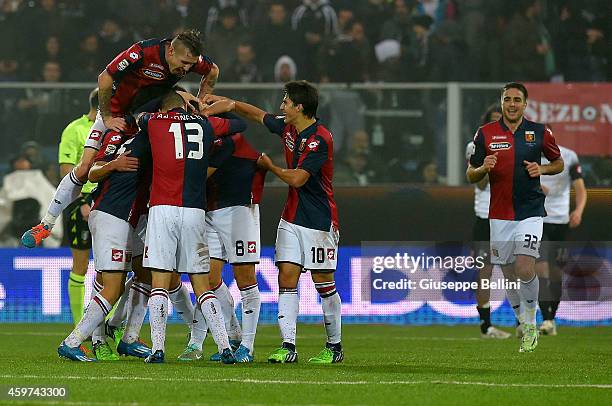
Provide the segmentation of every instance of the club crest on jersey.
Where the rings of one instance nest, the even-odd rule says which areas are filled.
[[[141,71],[143,75],[144,75],[153,79],[158,80],[163,80],[165,77],[164,73],[156,70],[148,69],[142,69]]]
[[[489,148],[491,151],[508,150],[512,148],[512,144],[509,142],[493,142],[489,144]]]
[[[334,260],[335,258],[335,249],[331,248],[333,249],[327,249],[327,256],[328,260]]]
[[[117,146],[115,145],[109,144],[111,145],[108,145],[104,153],[106,155],[110,155],[115,153],[117,149]]]
[[[125,69],[129,66],[129,62],[125,59],[123,59],[118,63],[117,68],[119,71],[123,71]]]
[[[250,253],[256,253],[257,251],[257,246],[256,241],[248,241],[247,248],[247,252]]]
[[[317,140],[313,141],[311,141],[308,145],[308,149],[312,151],[316,151],[320,142]]]
[[[92,130],[90,133],[89,138],[93,140],[99,140],[102,134],[102,132],[98,130]]]
[[[124,258],[123,251],[123,250],[116,249],[112,249],[112,257],[111,257],[113,262],[123,262],[123,256]]]
[[[299,149],[298,149],[300,152],[303,151],[307,140],[306,139],[302,139],[300,143]]]
[[[285,139],[285,143],[287,148],[292,152],[294,151],[295,145],[293,138],[289,136],[288,135]]]
[[[535,142],[535,132],[533,131],[525,131],[525,141],[528,142]]]

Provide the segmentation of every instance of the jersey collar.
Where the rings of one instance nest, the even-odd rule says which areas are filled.
[[[319,124],[319,118],[315,118],[315,122],[300,132],[299,135],[300,137],[304,137],[308,138],[313,135],[316,131],[317,127]]]
[[[503,120],[503,117],[499,119],[498,122],[504,132],[510,132],[512,131],[508,128]],[[519,126],[517,128],[514,134],[515,134],[524,129],[527,120],[523,117],[521,122]]]

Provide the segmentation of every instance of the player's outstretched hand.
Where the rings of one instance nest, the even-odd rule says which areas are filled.
[[[115,164],[114,165],[114,170],[122,172],[132,172],[138,170],[139,163],[138,158],[129,156],[132,151],[126,151],[123,153],[114,160]]]
[[[124,131],[127,127],[127,125],[125,119],[121,117],[107,117],[103,118],[104,125],[109,129],[116,131]]]
[[[219,101],[228,99],[226,97],[210,94],[204,94],[200,99],[204,104],[209,105]]]
[[[529,176],[533,178],[541,176],[541,171],[540,166],[539,164],[535,162],[531,162],[524,160],[524,164],[529,175]]]
[[[259,158],[258,157],[257,164],[258,168],[266,170],[271,170],[271,169],[274,165],[271,159],[266,154],[262,153]]]
[[[178,91],[176,92],[182,97],[186,104],[188,109],[192,112],[194,113],[198,113],[205,107],[202,101],[195,96],[188,92]]]
[[[484,169],[487,173],[496,166],[498,152],[494,153],[494,154],[486,156],[483,162],[483,167]]]

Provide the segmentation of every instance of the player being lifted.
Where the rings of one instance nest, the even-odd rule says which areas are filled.
[[[277,230],[276,247],[276,261],[279,271],[278,321],[283,341],[281,347],[269,354],[268,361],[275,363],[286,363],[297,362],[298,356],[296,349],[296,325],[299,312],[298,283],[302,271],[310,271],[313,282],[321,297],[327,338],[325,348],[308,362],[315,363],[340,363],[344,357],[341,344],[341,301],[335,286],[334,273],[336,268],[339,231],[337,210],[333,195],[332,179],[333,171],[333,141],[331,133],[317,120],[318,94],[317,89],[306,81],[296,81],[285,84],[283,101],[280,107],[284,115],[280,116],[269,114],[255,106],[237,101],[232,105],[235,112],[263,125],[280,136],[284,147],[287,169],[275,166],[268,156],[262,155],[258,166],[273,173],[289,186],[289,195]],[[209,95],[204,99],[210,102],[220,100],[218,96]]]
[[[540,176],[557,174],[563,170],[563,160],[551,130],[543,125],[527,120],[523,116],[527,104],[528,92],[524,85],[517,83],[509,83],[501,90],[502,120],[489,123],[479,128],[474,138],[475,150],[470,159],[466,174],[470,183],[476,183],[488,174],[491,187],[491,197],[489,213],[491,236],[491,263],[501,265],[506,278],[521,281],[520,289],[507,289],[506,294],[518,319],[525,326],[519,352],[531,352],[536,348],[538,335],[535,323],[538,299],[539,281],[535,273],[535,261],[539,254],[539,246],[542,235],[545,196],[540,185]],[[549,164],[539,164],[542,153],[549,160]]]
[[[187,113],[185,102],[180,95],[173,91],[163,97],[161,113],[146,114],[138,121],[142,132],[148,134],[153,162],[153,171],[143,265],[152,271],[152,289],[148,304],[153,348],[153,354],[144,360],[149,363],[161,363],[165,360],[164,349],[166,324],[168,313],[168,293],[173,271],[189,274],[200,312],[195,312],[194,319],[201,313],[211,331],[218,348],[223,363],[232,363],[236,361],[230,347],[219,302],[211,290],[208,274],[209,270],[209,257],[205,226],[206,192],[206,179],[209,162],[209,152],[214,136],[227,135],[243,131],[246,127],[241,119],[204,118]]]
[[[260,309],[260,296],[254,267],[260,260],[260,237],[259,204],[262,195],[265,172],[257,168],[257,160],[260,155],[247,141],[241,133],[230,136],[217,140],[211,158],[206,191],[207,195],[206,230],[210,256],[210,282],[222,308],[227,331],[238,362],[253,362],[254,344]],[[242,332],[236,319],[233,299],[221,276],[224,262],[230,262],[242,300]],[[187,347],[178,359],[185,361],[198,359],[202,357],[201,343],[193,335]],[[219,361],[221,354],[217,353],[211,357],[211,361]],[[196,323],[193,328],[207,328]],[[232,322],[238,326],[231,326]]]
[[[212,92],[218,77],[219,69],[208,57],[202,56],[202,47],[198,30],[185,31],[170,39],[150,39],[136,43],[116,56],[98,76],[99,100],[99,110],[95,121],[91,128],[81,159],[74,169],[63,178],[58,187],[45,215],[39,224],[23,234],[22,241],[24,246],[32,248],[40,244],[42,240],[49,236],[57,218],[64,209],[79,196],[99,147],[101,137],[107,129],[118,131],[127,129],[124,114],[137,111],[139,107],[156,98],[160,97],[189,72],[194,72],[202,75],[198,97],[202,98],[205,94]],[[185,99],[198,100],[188,93],[180,93]]]

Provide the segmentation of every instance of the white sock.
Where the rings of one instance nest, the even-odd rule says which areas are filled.
[[[240,341],[241,339],[242,333],[240,325],[236,317],[234,299],[225,283],[221,281],[220,285],[212,290],[219,301],[225,322],[225,327],[230,339]]]
[[[41,222],[47,225],[51,228],[53,227],[57,218],[68,205],[79,197],[83,184],[84,183],[77,179],[73,168],[73,170],[63,177],[55,192],[54,196],[48,207],[47,212]]]
[[[314,284],[321,298],[324,317],[324,322],[327,335],[327,342],[330,344],[337,344],[341,342],[341,299],[336,289],[335,282],[331,281],[332,282],[316,283]]]
[[[98,326],[94,329],[95,330],[91,333],[92,343],[100,342],[104,342],[106,337],[105,326],[105,320],[103,319]],[[103,288],[101,284],[97,282],[94,277],[93,292],[93,296],[99,295]]]
[[[521,299],[516,289],[508,288],[506,291],[506,295],[511,306],[519,323],[521,324],[525,323],[521,309]]]
[[[151,294],[148,303],[149,315],[151,331],[152,349],[153,353],[158,350],[164,351],[166,327],[168,314],[168,293],[166,289],[160,288],[155,288],[151,290]]]
[[[260,297],[260,293],[258,289],[258,284],[253,284],[255,285],[248,286],[240,290],[242,301],[242,337],[241,344],[248,348],[252,355],[254,348],[254,342],[259,318],[261,301]]]
[[[126,281],[124,291],[120,298],[115,306],[114,312],[108,322],[109,325],[115,327],[120,327],[123,322],[127,316],[127,305],[130,288],[133,282],[133,277],[131,277]]]
[[[93,333],[97,326],[104,322],[104,319],[109,312],[112,306],[101,294],[97,294],[90,302],[83,317],[76,327],[64,341],[70,347],[77,347]]]
[[[519,292],[518,292],[521,298],[521,303],[524,308],[524,320],[526,324],[536,324],[536,316],[538,300],[539,290],[539,280],[536,274],[531,280],[527,282],[521,281]]]
[[[134,342],[139,338],[140,332],[147,310],[148,299],[151,292],[151,285],[139,282],[133,282],[128,295],[127,314],[126,328],[122,340],[123,341],[129,344]]]
[[[207,291],[198,297],[198,303],[208,326],[210,329],[214,340],[217,345],[219,354],[226,348],[230,347],[227,333],[225,328],[225,324],[220,304],[212,291]]]
[[[206,339],[206,332],[208,329],[208,324],[206,324],[206,320],[203,313],[202,314],[202,309],[197,302],[193,310],[193,321],[191,324],[191,334],[189,338],[189,343],[186,345],[195,345],[198,350],[202,351],[202,345]]]
[[[296,329],[297,319],[299,312],[299,299],[297,289],[287,289],[281,288],[279,292],[278,309],[278,321],[281,334],[283,341],[295,345],[296,337]]]
[[[194,308],[191,298],[190,294],[186,286],[181,282],[179,286],[169,292],[169,298],[173,305],[175,310],[180,316],[188,327],[191,328],[193,318]]]

